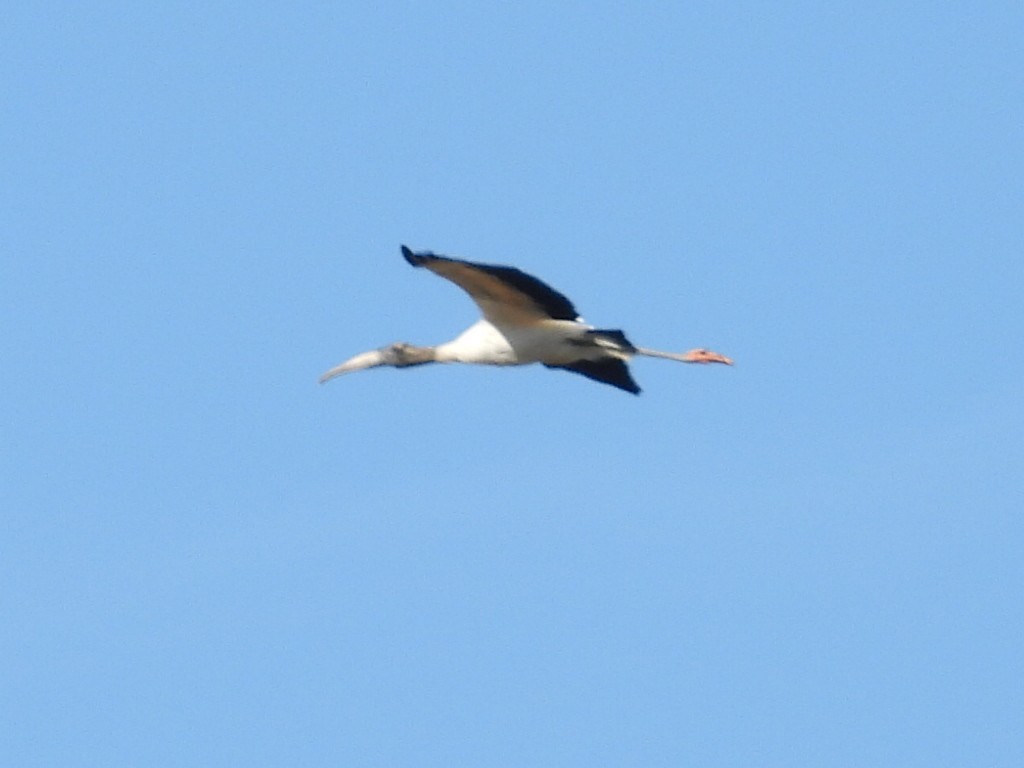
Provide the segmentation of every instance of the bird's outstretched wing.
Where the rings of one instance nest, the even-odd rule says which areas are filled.
[[[577,320],[580,316],[569,299],[540,280],[513,267],[475,263],[441,256],[428,252],[415,252],[403,245],[401,249],[405,260],[414,267],[424,267],[436,274],[449,280],[464,290],[478,306],[486,319],[493,323],[526,324],[544,319]]]

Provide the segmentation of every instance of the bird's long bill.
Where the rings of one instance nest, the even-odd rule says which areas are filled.
[[[384,364],[384,360],[380,350],[371,350],[357,355],[325,372],[318,380],[322,384],[334,378],[343,374],[368,368],[376,367]]]

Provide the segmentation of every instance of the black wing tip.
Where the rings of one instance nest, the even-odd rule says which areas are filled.
[[[607,383],[619,389],[635,396],[639,396],[643,389],[633,380],[631,375],[627,372],[625,380],[611,381],[606,381],[603,383]]]
[[[423,267],[427,262],[440,259],[444,261],[443,257],[439,257],[431,251],[424,251],[416,252],[405,245],[401,245],[401,252],[407,263],[415,267]]]
[[[407,246],[403,244],[400,246],[402,255],[409,264],[415,267],[421,266],[423,262],[423,258],[419,255],[415,253]]]
[[[605,358],[600,360],[580,360],[571,364],[546,367],[553,368],[559,368],[578,374],[595,381],[609,385],[634,395],[639,395],[642,390],[633,378],[625,361],[614,358]]]

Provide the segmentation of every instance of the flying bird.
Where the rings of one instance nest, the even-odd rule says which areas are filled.
[[[433,347],[422,347],[400,342],[359,354],[324,373],[320,378],[320,384],[344,373],[380,366],[403,368],[432,362],[495,365],[522,365],[539,362],[549,368],[566,370],[635,394],[641,391],[627,367],[627,361],[636,356],[646,356],[699,364],[714,363],[733,364],[730,358],[704,348],[694,349],[685,353],[666,352],[634,346],[621,330],[597,329],[583,321],[569,299],[540,280],[513,267],[476,263],[425,252],[414,252],[403,245],[400,252],[412,267],[425,268],[462,288],[478,306],[483,317],[453,340]]]

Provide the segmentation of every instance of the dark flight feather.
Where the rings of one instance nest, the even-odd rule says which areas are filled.
[[[561,369],[580,374],[592,380],[607,384],[634,394],[638,394],[642,391],[633,379],[625,361],[614,358],[608,358],[596,361],[590,360],[582,360],[566,365],[556,366],[546,365],[546,367]]]
[[[478,263],[436,255],[429,251],[415,252],[403,245],[401,249],[405,260],[414,267],[422,267],[433,261],[441,261],[462,264],[492,276],[528,297],[540,309],[553,319],[564,320],[576,320],[580,315],[568,298],[537,278],[513,267]]]

